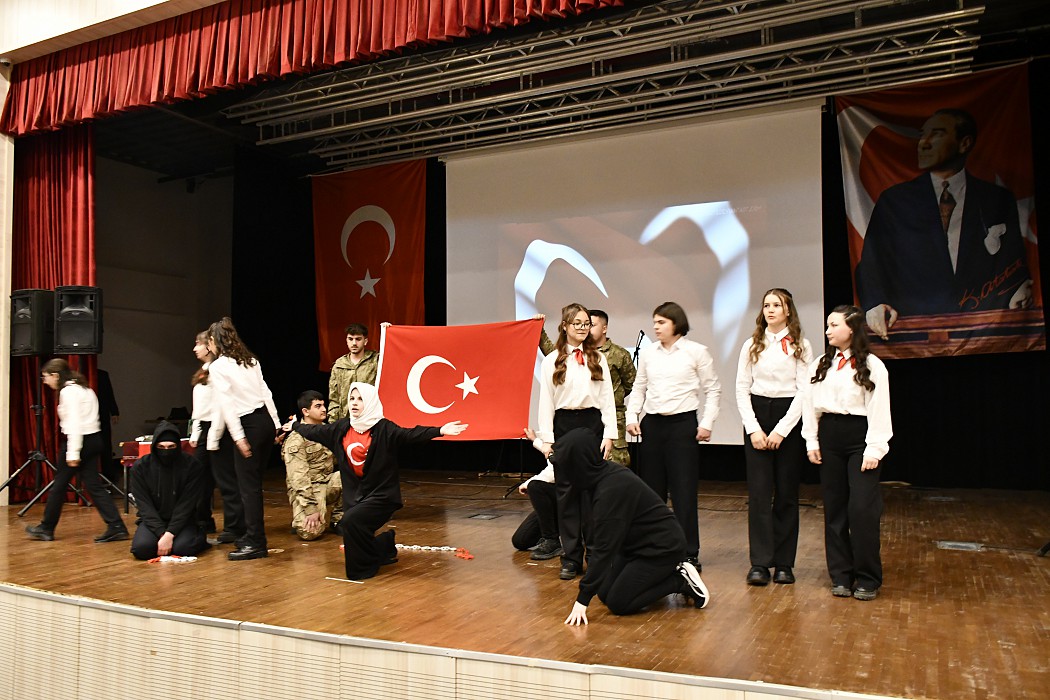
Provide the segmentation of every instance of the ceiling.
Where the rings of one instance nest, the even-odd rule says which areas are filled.
[[[201,179],[231,175],[237,148],[251,146],[286,162],[289,168],[304,175],[628,127],[762,105],[902,84],[1046,55],[1050,31],[1050,2],[1039,0],[968,2],[964,0],[682,0],[645,4],[517,30],[385,60],[101,120],[96,123],[97,155],[154,170],[161,181],[184,179],[190,188]]]

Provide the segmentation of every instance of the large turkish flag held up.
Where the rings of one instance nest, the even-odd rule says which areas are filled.
[[[391,325],[383,329],[378,390],[386,417],[403,426],[428,425],[439,426],[452,421],[468,423],[470,428],[452,440],[489,440],[521,437],[528,424],[532,376],[542,320],[530,320],[477,325],[440,327]]]
[[[317,313],[321,371],[328,371],[335,359],[347,352],[344,329],[351,322],[363,323],[370,329],[371,347],[375,347],[380,323],[423,324],[424,317],[425,161],[414,161],[313,178],[313,200]]]

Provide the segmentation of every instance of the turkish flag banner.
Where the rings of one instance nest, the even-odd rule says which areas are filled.
[[[378,390],[386,417],[402,426],[428,425],[439,426],[456,420],[470,425],[460,436],[447,436],[452,440],[489,440],[521,437],[528,424],[533,373],[542,320],[529,320],[465,326],[386,326],[382,332]]]
[[[423,324],[424,317],[425,161],[414,161],[313,178],[312,184],[315,250],[316,302],[321,370],[328,371],[336,359],[347,352],[344,329],[350,322],[367,325],[374,343],[380,323]]]

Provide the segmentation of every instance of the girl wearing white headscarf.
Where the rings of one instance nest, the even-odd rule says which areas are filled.
[[[418,426],[411,429],[404,428],[383,417],[383,408],[375,386],[355,381],[351,386],[347,399],[348,415],[332,424],[312,425],[297,423],[286,425],[286,429],[294,429],[307,439],[322,444],[334,453],[343,484],[343,517],[338,526],[343,534],[346,577],[352,581],[374,577],[381,566],[397,561],[393,530],[387,530],[379,535],[375,534],[403,504],[400,489],[397,459],[397,451],[402,444],[430,440],[443,435],[459,435],[468,425],[455,421],[439,427]]]

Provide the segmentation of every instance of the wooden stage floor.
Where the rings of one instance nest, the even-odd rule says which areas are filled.
[[[468,561],[443,552],[401,551],[399,562],[363,585],[325,579],[343,576],[339,539],[333,535],[305,544],[291,535],[282,475],[267,479],[266,510],[270,547],[282,550],[261,561],[227,562],[228,545],[211,549],[194,564],[147,564],[131,560],[126,543],[92,544],[103,525],[94,510],[67,505],[54,542],[28,541],[22,527],[39,521],[41,505],[19,519],[16,506],[0,509],[0,580],[46,590],[150,608],[368,638],[587,664],[598,664],[891,696],[934,698],[1050,698],[1050,558],[1034,555],[1050,537],[1050,494],[1044,492],[942,491],[884,487],[883,552],[886,583],[878,600],[866,603],[831,597],[824,566],[821,511],[817,486],[804,486],[796,585],[747,587],[746,489],[742,483],[700,483],[701,562],[713,599],[706,611],[695,610],[676,598],[635,616],[614,617],[595,600],[586,629],[563,626],[578,585],[558,579],[558,559],[536,564],[510,546],[510,535],[529,508],[527,500],[506,490],[518,480],[459,473],[404,472],[405,507],[394,520],[399,543],[466,547],[476,558]],[[977,552],[941,549],[937,540],[983,544]]]

